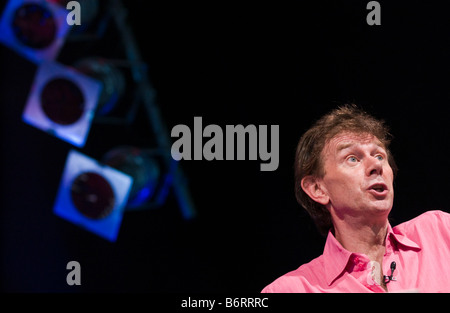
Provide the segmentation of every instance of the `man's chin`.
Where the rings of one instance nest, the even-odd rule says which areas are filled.
[[[371,212],[378,215],[389,215],[390,212],[392,208],[392,204],[388,203],[382,204],[383,203],[379,203],[372,207]]]

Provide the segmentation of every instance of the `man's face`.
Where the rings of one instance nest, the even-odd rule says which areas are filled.
[[[363,216],[368,218],[372,216],[387,217],[392,207],[394,194],[393,185],[393,172],[388,162],[387,153],[380,141],[375,136],[368,134],[359,134],[348,132],[343,132],[332,138],[325,146],[322,152],[322,157],[324,161],[324,170],[325,174],[320,181],[328,197],[328,206],[340,217],[350,214],[354,216]]]

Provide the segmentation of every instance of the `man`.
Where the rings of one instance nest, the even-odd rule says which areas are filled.
[[[411,220],[394,227],[389,224],[388,217],[392,207],[394,196],[393,181],[396,170],[395,162],[389,150],[390,134],[383,121],[378,120],[354,105],[345,105],[322,117],[301,137],[297,147],[295,163],[296,195],[298,201],[308,212],[315,222],[320,232],[327,236],[323,255],[278,278],[263,289],[263,293],[312,292],[450,292],[450,214],[440,211],[429,211]]]

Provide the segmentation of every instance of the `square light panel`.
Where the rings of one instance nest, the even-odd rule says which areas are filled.
[[[66,18],[69,11],[59,5],[43,0],[10,0],[3,11],[3,14],[0,21],[0,41],[7,46],[36,64],[48,60],[55,60],[69,32],[71,26],[67,23]]]
[[[65,66],[55,62],[49,61],[41,64],[37,70],[23,114],[23,120],[27,123],[78,147],[84,146],[94,117],[102,87],[101,82],[83,74],[70,67]]]
[[[131,188],[133,182],[133,178],[111,167],[105,165],[75,150],[70,150],[63,173],[54,207],[54,214],[64,219],[112,242],[116,241]]]

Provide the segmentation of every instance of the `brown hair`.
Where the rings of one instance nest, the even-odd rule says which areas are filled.
[[[392,137],[384,121],[377,119],[356,106],[355,104],[346,104],[335,109],[318,120],[303,134],[298,143],[296,151],[294,168],[295,174],[295,193],[297,201],[305,208],[314,221],[319,231],[325,237],[332,226],[332,220],[329,212],[326,207],[312,200],[303,190],[301,186],[301,180],[305,177],[311,175],[317,177],[324,177],[324,166],[322,156],[322,151],[328,141],[337,135],[346,131],[359,134],[367,133],[375,136],[380,140],[386,151],[388,156],[388,162],[392,169],[395,177],[397,170],[394,158],[389,150],[389,145]]]

